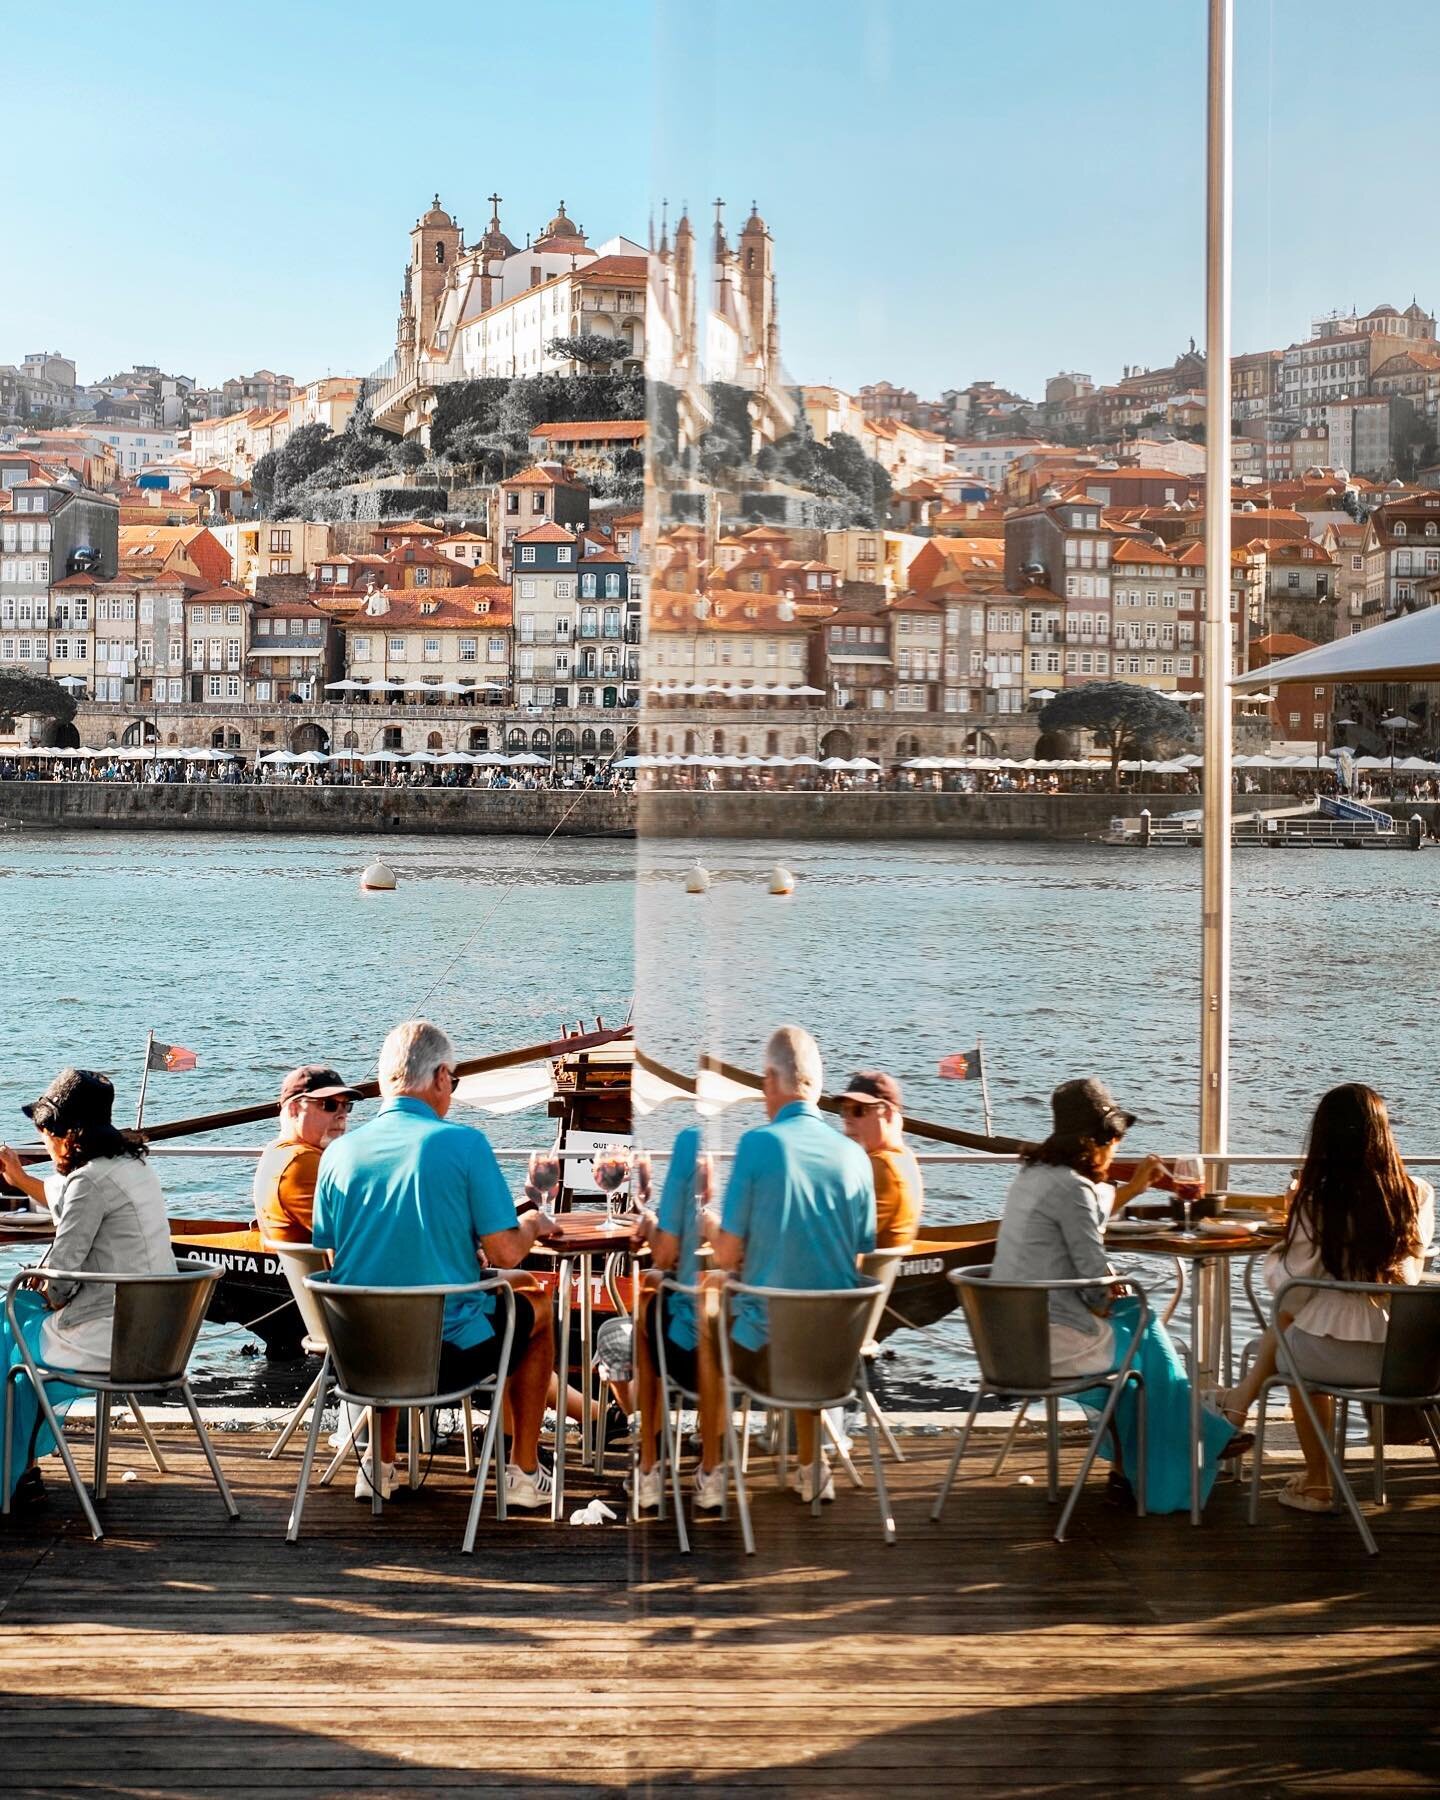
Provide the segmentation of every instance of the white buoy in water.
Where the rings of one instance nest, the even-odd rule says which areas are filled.
[[[394,891],[398,885],[395,873],[385,862],[377,860],[364,869],[360,878],[360,891]]]
[[[795,885],[795,878],[791,872],[777,863],[772,869],[769,879],[768,892],[775,896],[788,896],[794,893]]]
[[[685,892],[694,895],[703,895],[709,891],[711,884],[711,878],[707,869],[697,861],[685,876]]]

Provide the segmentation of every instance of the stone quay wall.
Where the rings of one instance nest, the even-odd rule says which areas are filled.
[[[0,782],[0,828],[200,830],[298,834],[547,835],[719,839],[911,839],[1001,841],[1094,841],[1116,816],[1134,817],[1146,805],[1157,819],[1195,804],[1194,797],[1132,794],[964,794],[873,791],[757,793],[664,791],[638,795],[610,791],[352,788],[104,783]],[[1235,800],[1236,813],[1285,803],[1286,796],[1246,795]],[[1429,826],[1440,812],[1435,803],[1397,802],[1394,809],[1402,818],[1418,811]]]

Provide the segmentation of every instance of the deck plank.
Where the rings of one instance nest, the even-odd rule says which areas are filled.
[[[1023,1795],[1204,1791],[1405,1794],[1440,1788],[1440,1593],[1431,1573],[1440,1539],[1440,1481],[1418,1461],[1394,1471],[1391,1508],[1374,1518],[1383,1554],[1366,1559],[1347,1520],[1289,1515],[1267,1500],[1259,1528],[1247,1528],[1240,1489],[1221,1486],[1199,1532],[1182,1519],[1137,1520],[1106,1505],[1098,1480],[1079,1507],[1069,1544],[1056,1547],[1044,1489],[1016,1479],[1037,1469],[1034,1448],[1018,1450],[1003,1481],[967,1480],[938,1526],[927,1515],[946,1446],[918,1438],[892,1476],[901,1542],[882,1546],[871,1494],[845,1490],[819,1520],[753,1472],[758,1556],[743,1558],[735,1521],[698,1520],[691,1559],[678,1557],[671,1522],[554,1530],[545,1519],[483,1520],[476,1557],[458,1555],[468,1487],[457,1459],[437,1458],[426,1489],[373,1519],[342,1486],[312,1496],[300,1545],[282,1542],[297,1458],[266,1462],[261,1437],[226,1432],[219,1445],[245,1517],[227,1525],[197,1455],[177,1437],[167,1481],[117,1444],[105,1544],[92,1545],[71,1497],[58,1487],[43,1513],[0,1527],[0,1786],[9,1794],[322,1795],[492,1791],[580,1800],[633,1793],[784,1794],[966,1792]],[[596,1488],[572,1475],[576,1507]]]

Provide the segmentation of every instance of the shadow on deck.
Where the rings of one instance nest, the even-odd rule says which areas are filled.
[[[244,1516],[228,1526],[196,1456],[176,1445],[175,1474],[162,1481],[123,1436],[114,1447],[106,1543],[93,1546],[70,1496],[55,1484],[43,1514],[0,1528],[0,1787],[8,1795],[68,1792],[186,1795],[395,1793],[454,1790],[578,1796],[653,1792],[906,1793],[1435,1792],[1440,1780],[1435,1691],[1440,1662],[1440,1487],[1430,1462],[1400,1464],[1377,1528],[1382,1556],[1366,1558],[1347,1520],[1288,1515],[1268,1500],[1258,1529],[1246,1528],[1240,1490],[1221,1486],[1199,1531],[1181,1517],[1139,1521],[1106,1505],[1098,1479],[1080,1506],[1069,1543],[1055,1546],[1037,1451],[1018,1450],[1003,1479],[965,1484],[937,1527],[927,1519],[944,1445],[916,1440],[894,1476],[900,1543],[881,1545],[871,1494],[844,1490],[820,1520],[754,1477],[759,1555],[744,1559],[733,1523],[701,1521],[691,1559],[676,1555],[670,1523],[573,1529],[522,1516],[499,1526],[488,1507],[474,1559],[458,1555],[467,1486],[457,1457],[438,1458],[425,1491],[391,1506],[378,1524],[341,1486],[312,1497],[300,1546],[282,1542],[298,1457],[267,1463],[256,1435],[223,1433],[217,1440]]]

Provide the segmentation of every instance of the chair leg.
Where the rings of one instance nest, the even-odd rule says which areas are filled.
[[[1373,1498],[1376,1506],[1383,1506],[1386,1501],[1385,1430],[1386,1409],[1382,1406],[1374,1406],[1372,1410],[1373,1466]]]
[[[57,1442],[57,1446],[72,1486],[85,1514],[95,1540],[100,1541],[104,1535],[96,1512],[79,1472],[73,1453],[64,1433],[62,1424],[50,1401],[43,1382],[30,1376],[41,1410]]]
[[[95,1398],[94,1477],[93,1484],[94,1498],[99,1502],[107,1499],[110,1416],[110,1394],[96,1392]]]
[[[1429,1446],[1439,1465],[1440,1463],[1440,1432],[1437,1428],[1434,1409],[1422,1407],[1420,1416]]]
[[[301,1468],[286,1533],[286,1541],[293,1543],[298,1540],[305,1499],[314,1463],[323,1418],[325,1391],[330,1369],[328,1352],[323,1358],[320,1375],[321,1388],[312,1411]]]
[[[680,1552],[687,1555],[691,1552],[679,1464],[680,1456],[679,1435],[672,1409],[668,1390],[662,1390],[662,1408],[659,1452],[662,1464],[661,1499],[661,1514],[663,1518],[665,1481],[667,1466],[676,1517],[677,1536]]]
[[[329,1485],[341,1465],[352,1451],[359,1457],[356,1441],[366,1422],[367,1412],[365,1408],[342,1409],[342,1413],[349,1409],[353,1414],[344,1432],[341,1444],[322,1474],[318,1485],[323,1487]]]
[[[868,1408],[864,1408],[866,1432],[882,1527],[882,1534],[887,1545],[892,1545],[896,1540],[896,1529],[884,1471],[877,1426]]]
[[[863,1481],[849,1452],[845,1447],[834,1424],[828,1413],[821,1412],[822,1432],[817,1434],[817,1446],[819,1435],[828,1438],[836,1453],[838,1459],[855,1487],[863,1487]]]
[[[412,1409],[408,1411],[407,1430],[407,1485],[412,1490],[417,1489],[419,1478],[419,1439],[421,1431],[425,1430],[428,1438],[428,1431],[421,1422],[422,1418],[428,1418],[428,1414],[419,1409]]]
[[[740,1449],[737,1439],[734,1417],[734,1396],[727,1392],[724,1396],[724,1411],[726,1447],[734,1483],[745,1554],[755,1554],[755,1542],[751,1522]]]
[[[1014,1418],[990,1471],[992,1479],[998,1479],[1002,1471],[1022,1425],[1028,1413],[1030,1401],[1024,1400]]]
[[[275,1443],[267,1453],[267,1460],[274,1460],[282,1453],[305,1418],[309,1406],[316,1401],[320,1389],[321,1377],[318,1372],[305,1395],[291,1413]]]
[[[981,1387],[976,1392],[939,1492],[933,1505],[931,1515],[932,1521],[938,1521],[958,1472],[985,1390]]]
[[[1050,1502],[1055,1503],[1059,1497],[1059,1435],[1058,1402],[1053,1396],[1045,1399],[1047,1446],[1047,1494]]]
[[[748,1473],[750,1450],[751,1402],[748,1396],[742,1401],[742,1417],[741,1421],[742,1441],[742,1468]]]
[[[163,1476],[169,1473],[168,1466],[165,1461],[156,1440],[135,1394],[131,1393],[126,1395],[127,1404],[146,1446],[157,1473]]]
[[[1255,1440],[1251,1453],[1251,1475],[1247,1514],[1248,1525],[1255,1526],[1258,1522],[1258,1508],[1263,1471],[1265,1438],[1268,1410],[1268,1401],[1271,1388],[1275,1384],[1273,1380],[1263,1384],[1257,1397]]]
[[[504,1379],[502,1375],[495,1385],[478,1463],[462,1547],[462,1554],[473,1554],[482,1509],[485,1486],[494,1456],[499,1424],[503,1417],[503,1397]],[[505,1519],[504,1474],[497,1466],[496,1473],[497,1518]],[[468,1413],[470,1402],[467,1395],[465,1405]]]
[[[1121,1391],[1126,1384],[1124,1380],[1115,1380],[1110,1382],[1110,1391],[1096,1427],[1085,1450],[1079,1472],[1067,1498],[1054,1534],[1056,1542],[1063,1542],[1073,1513],[1105,1434],[1109,1429],[1117,1408]],[[1047,1413],[1053,1409],[1058,1413],[1057,1403],[1052,1399],[1047,1399]]]
[[[859,1392],[863,1410],[873,1419],[884,1440],[897,1462],[905,1462],[904,1453],[891,1428],[884,1411],[874,1393],[869,1381],[865,1359],[861,1359],[859,1379]]]
[[[812,1462],[812,1499],[810,1505],[811,1515],[818,1518],[821,1513],[822,1504],[820,1496],[822,1482],[823,1460],[823,1432],[818,1420],[814,1428]]]
[[[367,1433],[371,1472],[370,1489],[372,1518],[379,1518],[383,1514],[382,1481],[382,1470],[379,1435],[379,1410],[373,1406],[366,1408],[368,1423]],[[360,1464],[363,1470],[364,1464],[363,1457]]]
[[[240,1518],[240,1514],[213,1448],[187,1378],[182,1378],[180,1390],[223,1503],[229,1517],[233,1520]]]
[[[1299,1396],[1330,1468],[1334,1484],[1344,1501],[1368,1554],[1378,1554],[1378,1547],[1369,1526],[1362,1513],[1344,1471],[1343,1465],[1326,1433],[1322,1431],[1311,1401],[1309,1392],[1303,1382],[1292,1378],[1291,1382]]]
[[[473,1436],[474,1430],[474,1421],[472,1396],[468,1394],[462,1399],[462,1411],[464,1442],[464,1469],[466,1474],[474,1474],[476,1467],[476,1460]]]
[[[1147,1515],[1148,1447],[1148,1395],[1143,1374],[1137,1370],[1132,1370],[1128,1379],[1136,1387],[1138,1396],[1137,1411],[1137,1443],[1138,1461],[1136,1491],[1137,1516],[1143,1518]]]

